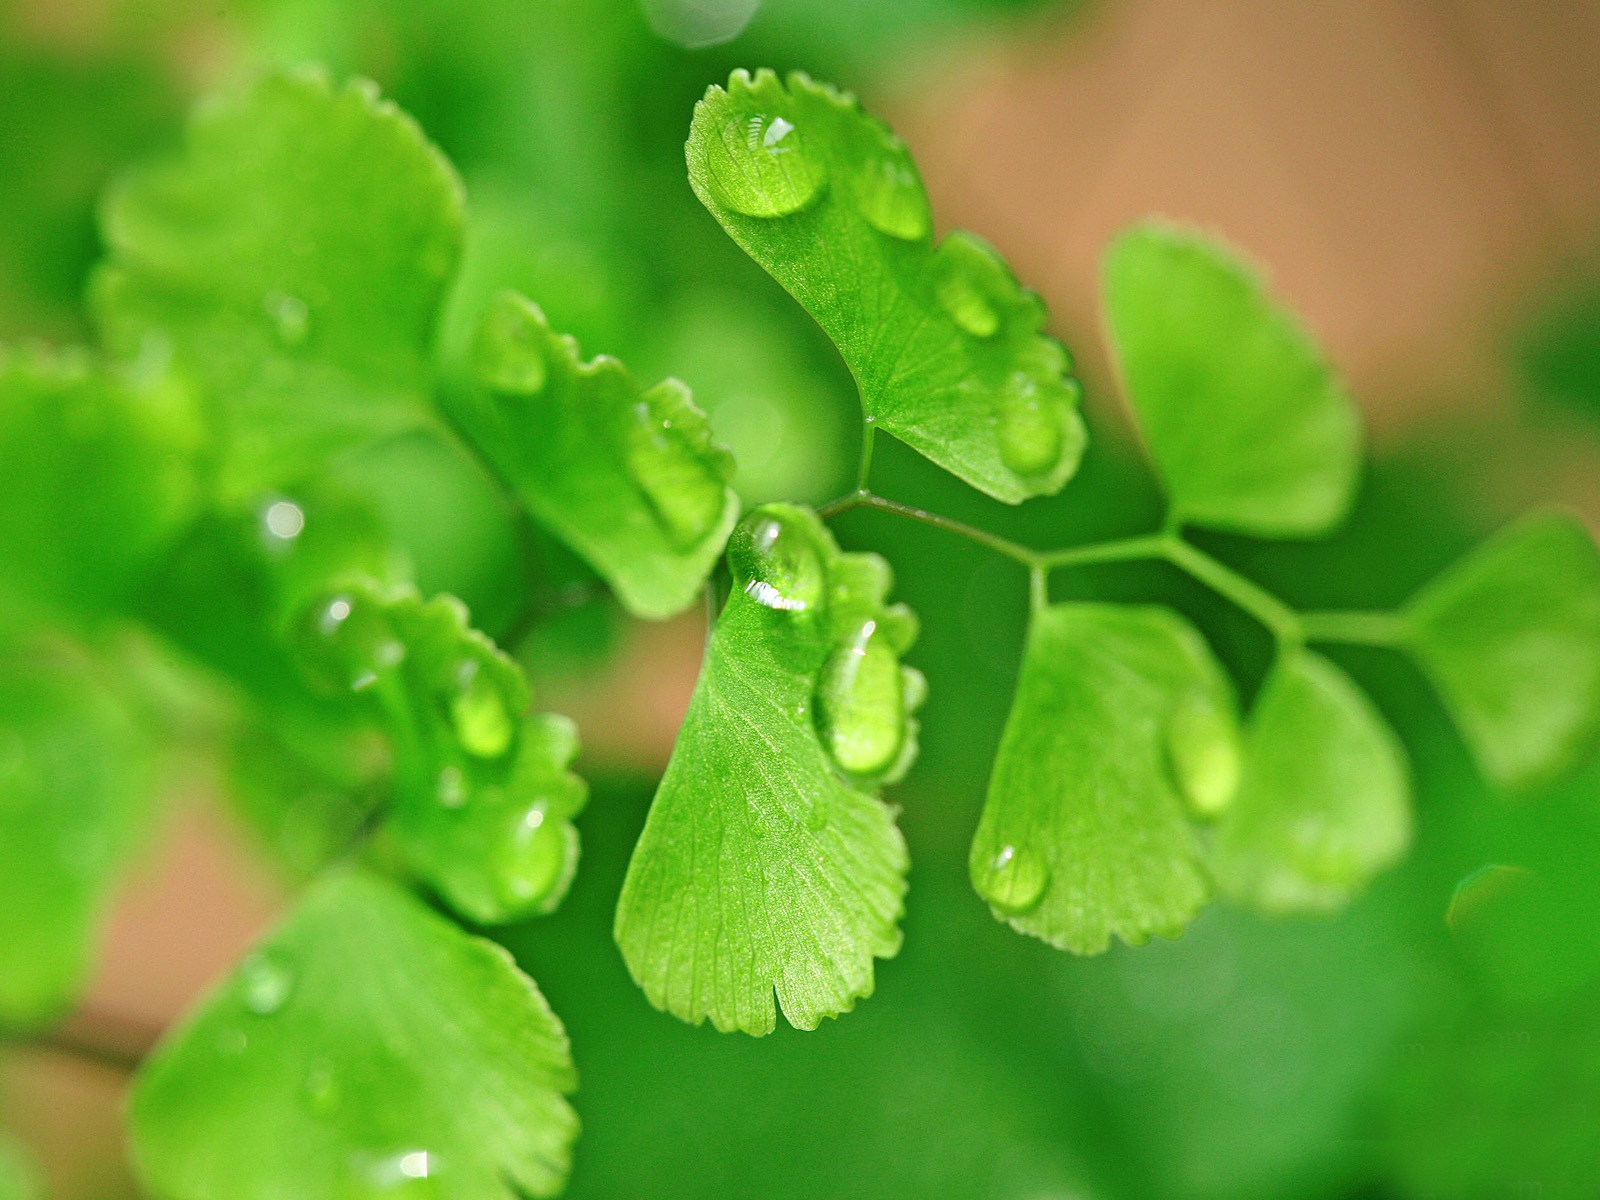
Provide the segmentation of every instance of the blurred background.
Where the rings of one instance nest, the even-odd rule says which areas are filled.
[[[1208,0],[0,0],[0,341],[87,342],[83,282],[99,254],[94,204],[116,172],[174,145],[192,100],[276,64],[315,60],[374,78],[444,149],[466,178],[472,211],[466,265],[439,337],[446,356],[462,346],[476,302],[497,286],[520,286],[590,353],[616,353],[645,378],[685,378],[738,460],[741,496],[822,501],[847,487],[858,436],[854,392],[827,340],[724,236],[688,191],[681,150],[694,100],[735,66],[801,68],[855,90],[911,143],[932,192],[937,223],[981,232],[1051,304],[1054,332],[1078,355],[1094,442],[1085,471],[1057,498],[1007,510],[886,443],[876,489],[1046,546],[1151,528],[1159,504],[1106,366],[1097,306],[1097,256],[1120,225],[1154,211],[1217,231],[1262,261],[1341,367],[1368,416],[1374,459],[1351,526],[1329,542],[1270,546],[1214,536],[1205,545],[1307,607],[1391,606],[1496,525],[1536,502],[1600,512],[1600,5],[1579,0]],[[1416,672],[1382,650],[1341,654],[1407,739],[1416,771],[1420,832],[1412,857],[1338,918],[1271,922],[1214,906],[1182,940],[1076,960],[999,926],[966,883],[966,855],[1019,655],[1027,582],[1014,566],[937,532],[861,511],[837,522],[843,542],[886,554],[926,630],[909,659],[931,679],[920,765],[895,793],[914,858],[903,954],[879,966],[877,995],[812,1035],[785,1029],[760,1042],[686,1027],[650,1008],[629,981],[609,932],[622,872],[697,670],[705,618],[631,625],[552,547],[530,557],[485,479],[452,447],[417,434],[375,447],[338,468],[424,590],[458,593],[489,632],[505,632],[530,587],[567,598],[517,646],[545,707],[577,718],[593,785],[579,882],[559,914],[501,933],[569,1026],[583,1083],[573,1197],[1415,1198],[1600,1197],[1600,761],[1540,795],[1498,796],[1480,780]],[[52,1042],[0,1045],[0,1118],[58,1200],[137,1196],[121,1157],[122,1067],[270,922],[318,850],[219,741],[204,686],[183,680],[148,848],[113,905],[90,995]],[[1269,647],[1249,622],[1158,568],[1114,567],[1061,579],[1057,595],[1165,598],[1198,621],[1250,691]],[[189,668],[250,691],[191,637]],[[179,605],[149,622],[182,645],[190,616]]]

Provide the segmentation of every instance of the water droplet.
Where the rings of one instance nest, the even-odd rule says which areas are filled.
[[[374,1190],[387,1194],[410,1196],[432,1196],[437,1194],[437,1178],[442,1172],[443,1163],[437,1153],[425,1149],[407,1148],[395,1152],[377,1155],[361,1154],[352,1156],[351,1168],[366,1184],[359,1194]]]
[[[327,1116],[336,1110],[340,1102],[341,1092],[337,1077],[330,1063],[318,1059],[308,1068],[304,1083],[304,1094],[307,1107],[316,1115]]]
[[[940,305],[960,329],[977,338],[986,339],[993,337],[1000,329],[1000,316],[976,280],[964,271],[955,268],[947,272],[937,284],[936,293]]]
[[[812,533],[801,525],[802,518],[772,506],[751,512],[734,532],[728,544],[728,562],[741,589],[759,604],[777,610],[799,612],[814,609],[824,600],[826,581],[822,559]]]
[[[496,297],[479,328],[473,351],[473,370],[478,382],[490,390],[502,394],[527,396],[536,395],[545,388],[548,377],[546,350],[549,334],[542,312],[530,301],[515,292],[505,291]]]
[[[803,208],[818,192],[827,176],[825,161],[807,144],[803,132],[784,116],[743,111],[729,116],[706,148],[706,160],[711,186],[723,204],[744,215],[767,218],[781,217]]]
[[[394,635],[387,613],[372,599],[353,593],[336,595],[308,609],[300,624],[299,649],[307,668],[328,687],[365,691],[405,659],[405,646]]]
[[[439,803],[444,807],[450,809],[459,809],[467,803],[468,792],[464,775],[459,766],[449,765],[441,770],[438,777],[436,792]]]
[[[877,636],[877,623],[868,619],[828,658],[819,677],[816,711],[818,728],[828,752],[846,773],[869,776],[887,770],[897,759],[905,734],[903,679],[897,657],[883,636]]]
[[[543,804],[530,807],[512,820],[490,854],[490,867],[493,889],[505,920],[523,914],[543,900],[560,881],[566,866],[568,836],[561,822],[549,819]]]
[[[1014,372],[1001,392],[997,420],[997,435],[1001,459],[1008,468],[1022,476],[1045,475],[1059,464],[1065,446],[1064,399],[1053,389],[1041,389],[1032,377],[1021,371]]]
[[[1238,787],[1241,765],[1237,727],[1232,715],[1206,692],[1196,690],[1182,697],[1175,705],[1168,719],[1165,738],[1166,761],[1173,781],[1193,812],[1203,818],[1217,817],[1231,802]]]
[[[248,1037],[243,1031],[235,1027],[231,1027],[221,1030],[218,1034],[216,1040],[217,1052],[225,1057],[236,1057],[245,1052],[248,1047]]]
[[[278,500],[268,505],[263,512],[262,519],[263,527],[269,536],[280,541],[291,541],[300,535],[305,525],[305,518],[303,510],[293,502],[286,500]]]
[[[721,518],[727,502],[725,483],[729,468],[725,453],[711,443],[705,421],[693,407],[687,388],[676,380],[667,380],[648,390],[628,411],[622,428],[622,443],[627,472],[641,490],[670,541],[679,549],[688,549],[705,537]]]
[[[249,1011],[260,1016],[270,1016],[279,1011],[291,996],[295,982],[293,969],[281,955],[270,949],[251,953],[241,965],[239,972],[239,986],[242,1002]]]
[[[1008,915],[1019,915],[1035,907],[1042,900],[1049,878],[1049,869],[1043,859],[1030,849],[1007,843],[984,866],[978,882],[979,891],[995,908]]]
[[[1445,916],[1446,925],[1453,931],[1459,931],[1494,905],[1531,884],[1536,878],[1533,872],[1522,866],[1499,864],[1486,864],[1463,878],[1454,888]]]
[[[287,347],[297,346],[305,341],[310,329],[310,312],[305,300],[282,292],[273,292],[266,295],[263,304],[279,342]]]
[[[477,660],[467,659],[458,664],[455,674],[455,690],[450,699],[450,717],[458,739],[467,752],[479,758],[498,758],[510,748],[515,732],[514,724],[499,687]]]
[[[910,156],[902,142],[875,122],[864,124],[872,143],[863,149],[860,162],[850,181],[856,204],[865,219],[883,234],[903,240],[914,241],[927,235],[931,224],[928,201]]]

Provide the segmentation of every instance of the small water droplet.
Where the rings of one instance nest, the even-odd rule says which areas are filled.
[[[875,122],[865,122],[861,127],[870,143],[859,150],[859,161],[850,181],[856,204],[865,219],[882,233],[901,240],[914,241],[927,235],[930,227],[930,213],[927,198],[909,154],[902,142]]]
[[[672,544],[679,549],[691,548],[704,538],[722,517],[727,501],[725,483],[729,466],[725,452],[711,444],[703,419],[698,420],[686,386],[670,378],[650,389],[626,410],[621,435],[625,465]]]
[[[407,649],[395,636],[388,617],[381,605],[357,593],[338,594],[310,608],[300,624],[299,649],[306,666],[327,688],[365,691],[404,660]]]
[[[217,1052],[225,1057],[236,1057],[245,1052],[248,1047],[248,1037],[243,1031],[235,1027],[228,1027],[219,1032],[216,1039]]]
[[[341,1092],[337,1077],[331,1064],[321,1059],[312,1063],[308,1069],[304,1083],[304,1092],[306,1104],[310,1111],[319,1116],[327,1116],[336,1110],[339,1104]]]
[[[510,748],[515,732],[514,724],[498,684],[476,659],[467,659],[459,663],[455,672],[455,689],[450,699],[450,717],[458,739],[467,752],[479,758],[498,758]]]
[[[1486,911],[1513,894],[1528,887],[1536,878],[1533,872],[1523,866],[1500,864],[1486,864],[1464,877],[1454,888],[1445,916],[1446,926],[1453,931],[1459,931]]]
[[[773,218],[797,212],[819,192],[827,174],[825,162],[807,143],[803,131],[781,115],[752,112],[737,112],[727,117],[716,136],[706,145],[706,161],[712,189],[724,205],[747,216]]]
[[[239,986],[242,1002],[249,1011],[260,1016],[269,1016],[278,1012],[288,1000],[294,988],[295,979],[292,967],[282,955],[269,949],[251,953],[242,963],[239,970]]]
[[[818,608],[825,595],[826,582],[823,562],[812,533],[801,525],[802,517],[787,513],[775,505],[753,511],[735,531],[728,544],[729,565],[741,590],[762,606],[782,611],[801,612]]]
[[[305,525],[305,518],[303,510],[293,502],[286,500],[278,500],[268,505],[262,513],[262,524],[268,536],[279,541],[292,541],[300,535]]]
[[[955,269],[947,272],[937,284],[936,293],[940,305],[959,328],[972,336],[982,339],[992,338],[999,331],[1001,323],[999,315],[976,280],[964,271]]]
[[[272,324],[276,337],[286,347],[297,346],[305,341],[310,329],[310,313],[306,302],[298,297],[281,292],[271,292],[264,299],[264,308]]]
[[[479,328],[473,351],[473,372],[480,384],[492,391],[507,395],[531,396],[542,392],[548,381],[547,343],[550,335],[541,310],[530,301],[515,292],[505,291],[496,297]]]
[[[867,619],[829,657],[820,673],[815,707],[819,732],[827,749],[839,767],[850,774],[869,775],[885,771],[895,763],[904,740],[905,722],[903,679],[898,659],[884,637],[877,635],[877,622]]]
[[[978,881],[979,890],[993,907],[1009,915],[1020,915],[1035,907],[1043,898],[1049,878],[1049,869],[1043,859],[1030,849],[1007,843],[985,864]]]
[[[1065,445],[1065,401],[1054,389],[1041,389],[1032,377],[1021,371],[1014,372],[1001,392],[997,421],[997,435],[1001,459],[1008,468],[1022,476],[1045,475],[1059,464]]]
[[[1165,737],[1166,760],[1172,780],[1194,813],[1202,818],[1213,818],[1221,814],[1233,800],[1239,782],[1241,765],[1237,727],[1232,715],[1208,693],[1197,690],[1187,694],[1176,703],[1168,719]]]
[[[504,919],[511,919],[528,911],[546,897],[560,880],[566,867],[568,837],[560,822],[551,821],[542,803],[530,807],[511,821],[490,854],[490,870],[493,889]]]
[[[458,766],[448,765],[441,770],[438,777],[436,792],[439,803],[444,807],[450,809],[459,809],[467,803],[468,793],[464,774]]]

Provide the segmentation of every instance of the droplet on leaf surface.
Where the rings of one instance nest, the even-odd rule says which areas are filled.
[[[827,177],[825,162],[809,146],[802,130],[782,115],[748,111],[732,113],[723,123],[718,134],[706,147],[706,160],[713,190],[725,206],[750,217],[776,218],[800,210],[816,195]]]
[[[729,541],[728,560],[739,588],[762,606],[782,611],[799,612],[816,608],[824,598],[826,582],[822,558],[812,536],[795,518],[774,509],[757,509],[740,524]]]
[[[896,762],[904,738],[905,712],[902,674],[898,659],[884,637],[878,635],[876,622],[867,620],[827,659],[819,679],[816,709],[818,727],[827,750],[842,769],[851,774],[868,775],[884,772]]]
[[[978,887],[987,901],[1003,913],[1015,915],[1029,911],[1041,901],[1049,878],[1049,868],[1041,857],[1027,847],[1006,843],[986,865]]]

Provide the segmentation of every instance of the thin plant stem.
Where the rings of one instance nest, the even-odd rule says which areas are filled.
[[[1164,558],[1253,617],[1269,630],[1280,644],[1297,644],[1305,640],[1299,615],[1282,601],[1248,578],[1175,535],[1165,540]]]
[[[1306,640],[1386,647],[1398,647],[1406,644],[1409,637],[1409,627],[1404,616],[1396,613],[1376,611],[1329,611],[1301,613],[1300,620]]]

